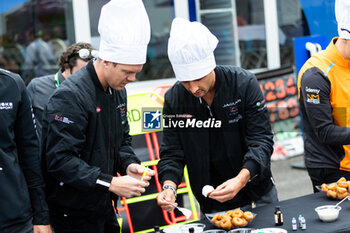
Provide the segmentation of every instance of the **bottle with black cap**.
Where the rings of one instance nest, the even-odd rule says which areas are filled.
[[[283,215],[281,209],[280,211],[280,206],[276,206],[275,209],[274,215],[275,223],[276,226],[282,226],[283,224]]]

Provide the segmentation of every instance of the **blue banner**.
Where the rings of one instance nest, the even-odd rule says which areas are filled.
[[[334,36],[338,36],[337,29],[337,24],[335,16],[335,0],[300,0],[300,3],[304,12],[310,31],[310,35],[323,35],[327,36],[328,44]]]

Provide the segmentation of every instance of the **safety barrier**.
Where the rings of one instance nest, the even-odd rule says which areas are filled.
[[[163,96],[165,92],[170,86],[160,86],[155,89],[157,92],[146,93],[128,96],[128,115],[135,113],[135,116],[131,115],[129,117],[130,126],[132,135],[144,134],[150,160],[140,163],[144,166],[152,168],[156,173],[154,177],[156,185],[157,192],[151,194],[143,195],[139,197],[128,198],[122,197],[121,204],[123,205],[117,208],[119,212],[125,212],[128,223],[130,233],[135,233],[129,208],[130,204],[138,203],[156,199],[158,193],[162,192],[162,187],[158,179],[158,175],[157,164],[160,158],[159,155],[159,145],[156,132],[141,132],[139,125],[141,122],[141,117],[136,117],[141,115],[142,108],[147,107],[162,107],[164,102]],[[188,194],[189,201],[191,208],[193,214],[189,220],[186,220],[185,216],[175,216],[174,211],[170,213],[162,210],[163,217],[167,225],[159,227],[162,229],[170,225],[179,224],[183,224],[199,220],[199,214],[200,216],[199,205],[195,199],[191,189],[187,168],[186,166],[184,169],[184,181],[178,187],[177,194]],[[140,233],[153,231],[153,229],[145,229],[136,232]],[[150,102],[150,98],[154,103]]]

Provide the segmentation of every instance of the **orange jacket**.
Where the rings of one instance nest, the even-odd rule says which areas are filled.
[[[312,168],[333,168],[350,171],[350,60],[345,59],[335,47],[335,43],[338,38],[333,38],[331,42],[326,49],[318,53],[309,59],[304,65],[300,71],[298,77],[298,96],[302,114],[304,127],[304,141],[306,166]]]

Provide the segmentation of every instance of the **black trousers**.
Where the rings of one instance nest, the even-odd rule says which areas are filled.
[[[120,229],[114,211],[111,209],[107,211],[106,216],[87,216],[81,217],[58,214],[50,212],[50,217],[51,225],[55,233],[119,233]]]
[[[323,168],[307,168],[309,176],[310,176],[313,186],[314,193],[319,192],[319,190],[315,187],[321,185],[324,183],[328,184],[331,183],[335,182],[342,177],[345,177],[348,181],[350,178],[350,172],[345,171],[337,169]]]

